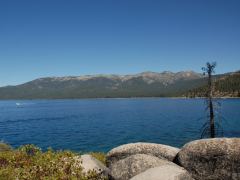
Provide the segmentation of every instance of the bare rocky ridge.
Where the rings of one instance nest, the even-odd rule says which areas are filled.
[[[191,71],[185,71],[176,73],[168,72],[157,73],[155,72],[145,72],[133,75],[106,75],[102,74],[98,75],[74,76],[41,78],[16,86],[9,86],[0,88],[0,99],[44,99],[85,98],[128,97],[156,97],[180,95],[181,93],[196,87],[200,86],[203,81],[202,75]]]
[[[166,71],[160,73],[154,72],[147,72],[131,75],[106,75],[102,74],[98,75],[74,76],[58,77],[50,77],[37,79],[17,86],[12,86],[0,87],[0,99],[64,99],[87,98],[118,98],[141,97],[204,97],[205,91],[206,79],[201,74],[191,71],[183,71],[175,73]],[[216,93],[216,97],[222,96],[229,97],[227,96],[240,97],[240,80],[239,82],[240,72],[236,72],[234,73],[230,73],[214,76],[216,80]]]
[[[112,80],[121,81],[123,82],[126,81],[136,78],[143,78],[143,80],[147,83],[159,82],[170,83],[168,84],[172,83],[177,80],[182,79],[195,79],[200,78],[203,76],[201,74],[191,71],[183,71],[175,73],[169,71],[165,71],[161,73],[153,72],[148,71],[150,72],[145,72],[133,75],[119,75],[113,74],[107,75],[103,74],[95,75],[75,76],[59,77],[50,77],[51,81],[65,81],[74,80],[85,81],[98,78],[104,78]],[[43,81],[50,78],[41,78],[36,80],[34,81]]]

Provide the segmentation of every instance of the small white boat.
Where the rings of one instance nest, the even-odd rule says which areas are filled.
[[[16,106],[20,106],[22,104],[20,103],[16,103]]]

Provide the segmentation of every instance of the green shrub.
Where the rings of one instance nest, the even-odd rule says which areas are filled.
[[[12,149],[13,148],[9,145],[5,143],[0,142],[0,152],[11,151]]]
[[[23,153],[25,153],[30,156],[33,156],[38,154],[41,153],[41,149],[40,148],[35,146],[36,145],[29,144],[27,145],[26,145],[19,147],[19,149],[18,150]]]
[[[77,179],[84,180],[101,180],[105,178],[93,171],[87,172],[89,173],[84,173],[82,170],[80,158],[76,158],[78,154],[68,151],[53,151],[52,149],[48,149],[46,152],[42,152],[39,148],[33,145],[25,145],[15,150],[9,151],[4,151],[0,152],[0,180],[10,180],[14,179],[25,180],[33,179],[44,180],[54,180],[52,179],[67,180]]]

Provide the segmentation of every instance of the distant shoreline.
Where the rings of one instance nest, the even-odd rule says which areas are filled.
[[[50,100],[84,100],[101,99],[206,99],[206,97],[108,97],[102,98],[98,97],[100,98],[56,98],[40,99],[35,98],[37,99],[0,99],[0,101],[26,101],[43,100],[41,101]],[[240,97],[214,97],[214,99],[240,99]]]

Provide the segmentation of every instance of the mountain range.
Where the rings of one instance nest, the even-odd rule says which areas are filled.
[[[175,73],[169,71],[165,71],[160,73],[154,72],[147,72],[131,75],[106,75],[102,74],[98,75],[73,76],[59,77],[52,77],[40,78],[20,85],[1,87],[0,90],[0,99],[50,99],[95,98],[110,98],[133,97],[171,97],[188,96],[194,97],[191,93],[193,90],[198,91],[206,85],[206,79],[202,74],[191,71],[183,71]],[[229,74],[224,74],[215,76],[217,79],[229,76]]]

